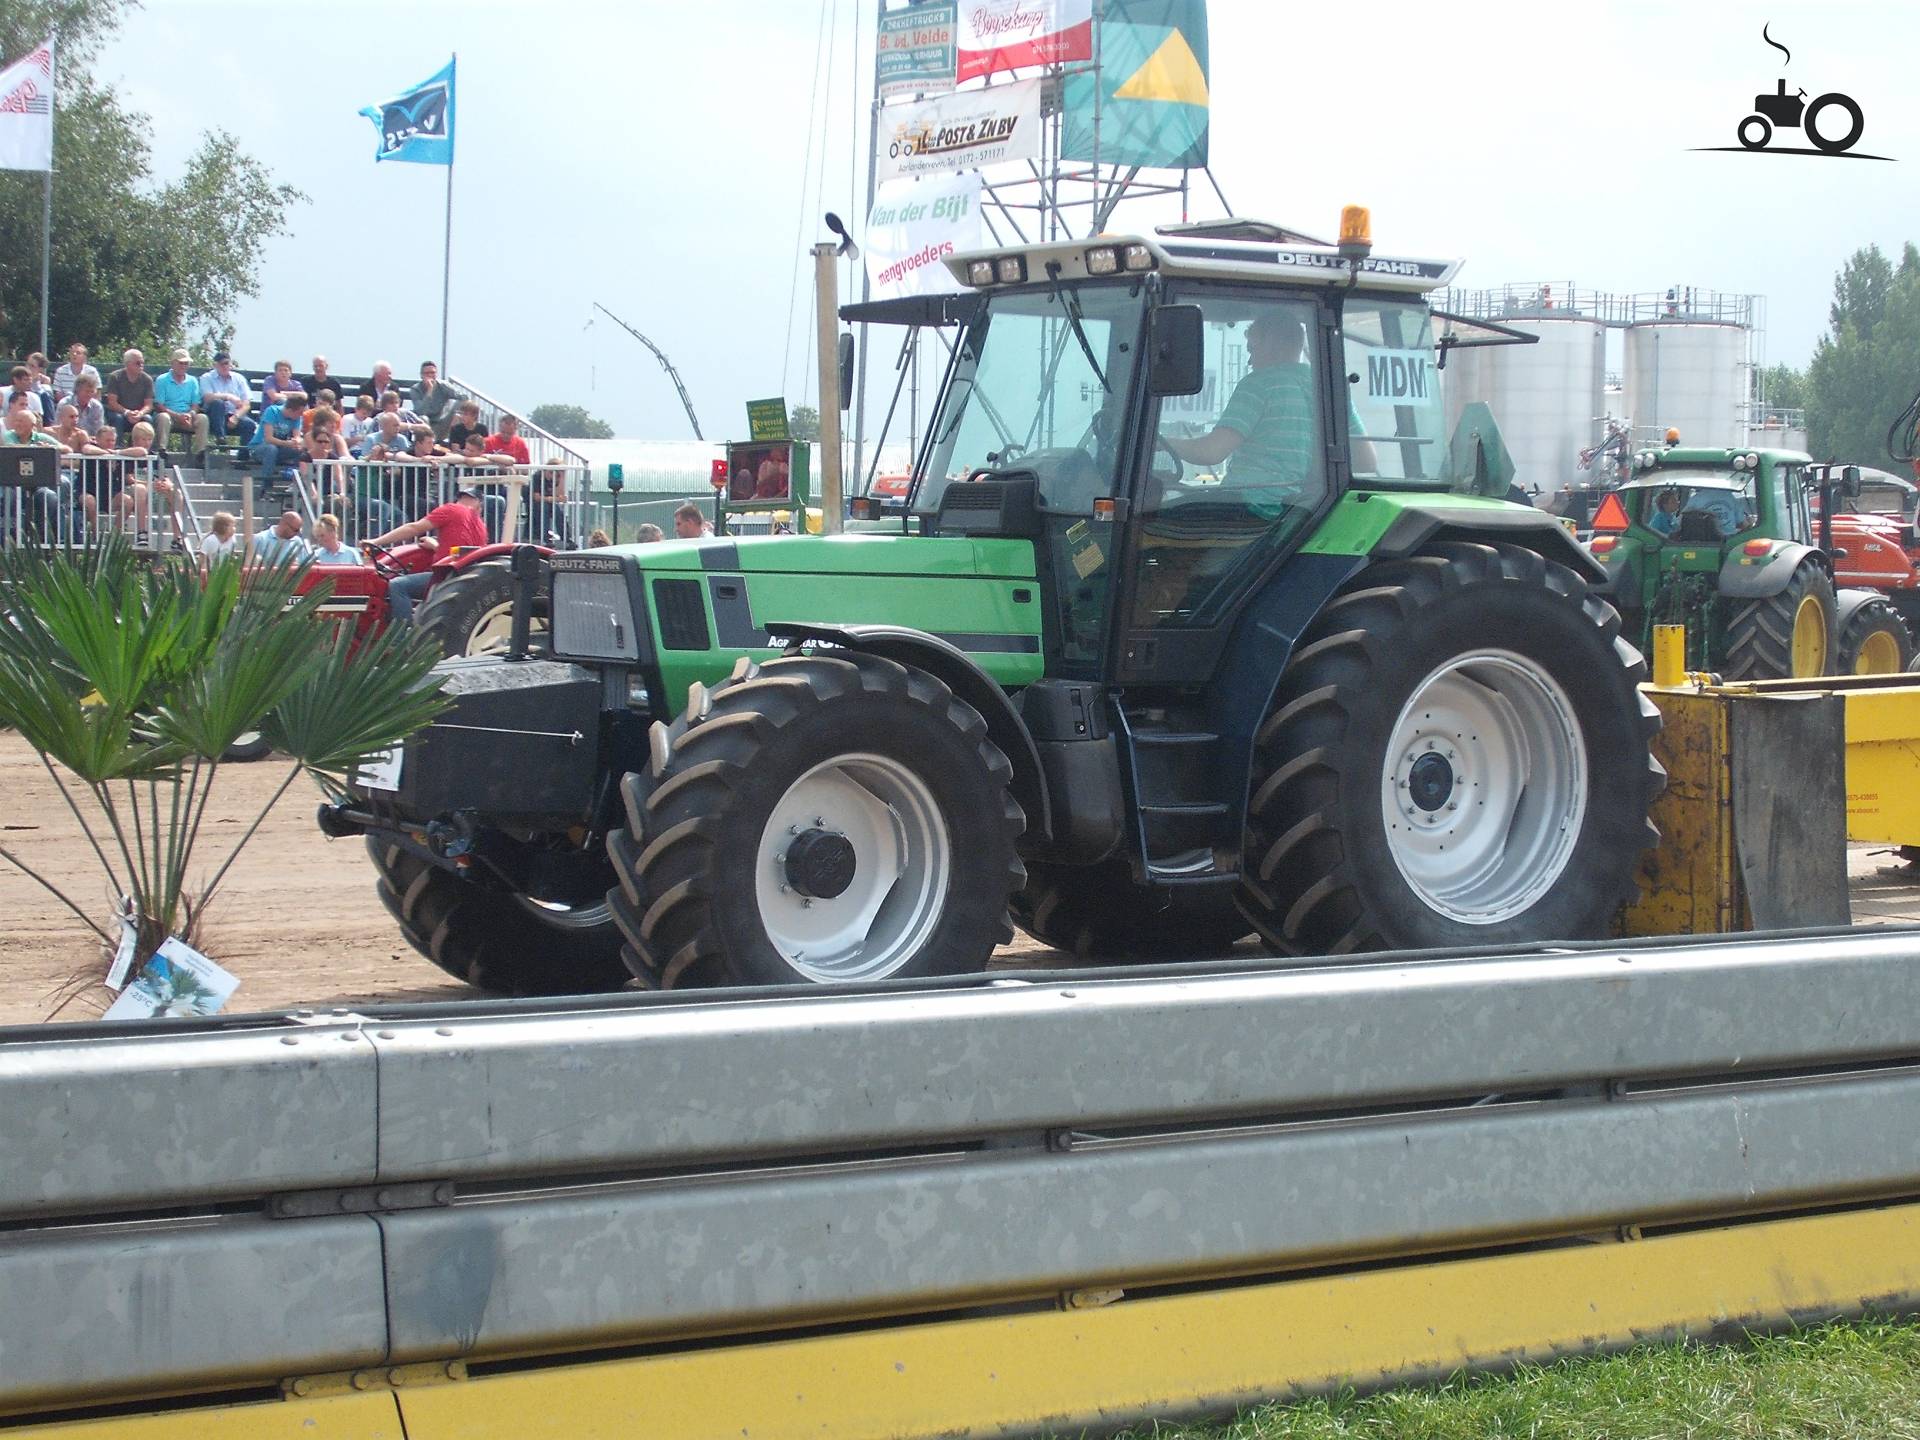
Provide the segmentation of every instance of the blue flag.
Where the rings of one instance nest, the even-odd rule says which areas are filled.
[[[427,164],[452,165],[453,157],[455,109],[454,97],[455,63],[452,59],[439,73],[400,96],[377,105],[362,108],[359,113],[373,121],[381,132],[375,159]]]
[[[1195,168],[1207,165],[1210,94],[1206,0],[1106,0],[1098,24],[1100,72],[1070,74],[1063,83],[1061,155],[1066,159],[1158,168]]]

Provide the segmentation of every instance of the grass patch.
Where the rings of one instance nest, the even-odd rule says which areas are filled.
[[[1612,1356],[1572,1359],[1497,1376],[1459,1376],[1441,1385],[1388,1391],[1363,1397],[1347,1394],[1251,1409],[1231,1423],[1145,1426],[1125,1432],[1125,1440],[1538,1440],[1768,1440],[1810,1436],[1821,1440],[1920,1440],[1920,1326],[1887,1322],[1828,1325],[1733,1346],[1687,1345],[1642,1348]]]

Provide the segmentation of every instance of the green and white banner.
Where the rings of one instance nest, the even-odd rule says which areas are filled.
[[[874,299],[949,292],[960,289],[944,262],[948,255],[982,246],[981,198],[983,181],[977,173],[899,180],[881,187],[867,222],[863,252]]]
[[[956,24],[957,0],[923,0],[904,9],[880,12],[876,46],[876,96],[882,101],[904,96],[950,92],[955,87],[957,66]]]

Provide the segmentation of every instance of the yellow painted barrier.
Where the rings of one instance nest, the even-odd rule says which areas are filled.
[[[1349,1384],[1365,1387],[1682,1335],[1704,1336],[1920,1303],[1920,1204],[1876,1209],[1259,1284],[1060,1311],[887,1327],[850,1333],[537,1368],[369,1396],[35,1427],[20,1433],[46,1440],[210,1440],[301,1435],[323,1440],[387,1440],[392,1406],[404,1416],[406,1440],[879,1440],[1024,1434],[1047,1428],[1114,1427],[1143,1417],[1199,1414]]]

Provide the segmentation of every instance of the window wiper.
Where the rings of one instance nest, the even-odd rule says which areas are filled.
[[[1058,261],[1048,261],[1045,267],[1052,297],[1067,314],[1075,337],[1089,365],[1101,385],[1103,393],[1111,394],[1111,389],[1082,327],[1082,312],[1076,292],[1067,292],[1059,281],[1061,266]]]

